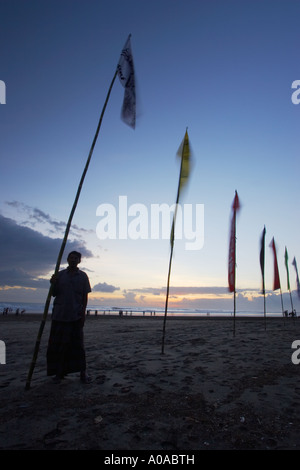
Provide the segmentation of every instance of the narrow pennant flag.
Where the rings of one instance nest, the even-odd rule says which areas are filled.
[[[229,291],[234,293],[235,289],[235,276],[236,254],[236,212],[240,209],[240,205],[238,195],[236,190],[235,192],[235,196],[232,207],[233,212],[232,216],[231,227],[230,240],[229,251],[228,274]]]
[[[266,228],[264,227],[261,238],[260,260],[260,264],[262,276],[262,293],[265,294],[265,242]]]
[[[177,157],[178,155],[181,159],[180,179],[179,180],[179,194],[184,186],[186,185],[189,177],[190,171],[190,153],[191,155],[190,148],[189,139],[187,130],[186,130],[184,138],[177,152]]]
[[[290,283],[289,276],[288,259],[288,254],[286,246],[285,248],[285,263],[287,274],[287,288],[290,292]]]
[[[122,120],[131,127],[135,129],[136,119],[136,91],[135,82],[134,65],[131,47],[131,40],[130,42],[131,35],[129,35],[121,54],[119,62],[117,66],[117,71],[121,84],[125,88],[122,108],[121,115]]]
[[[190,161],[191,157],[191,153],[188,134],[186,129],[185,135],[183,139],[177,152],[177,156],[181,159],[181,163],[179,180],[177,198],[176,203],[176,207],[175,212],[177,209],[177,205],[179,201],[180,196],[183,189],[187,184],[189,178],[191,162]],[[174,242],[175,221],[176,217],[174,217],[172,226],[171,235],[171,244],[175,243]]]
[[[296,278],[297,290],[298,296],[300,299],[300,284],[299,277],[298,273],[297,264],[295,257],[294,258],[292,262],[292,264],[295,268],[296,274]]]
[[[274,291],[281,288],[280,281],[278,266],[277,260],[277,256],[275,242],[274,237],[273,237],[271,242],[270,245],[273,251],[274,261],[274,274],[273,289]]]

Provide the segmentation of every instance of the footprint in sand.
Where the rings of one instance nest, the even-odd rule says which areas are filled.
[[[0,388],[5,388],[9,386],[10,385],[10,381],[5,381],[7,382],[4,382],[0,384]]]

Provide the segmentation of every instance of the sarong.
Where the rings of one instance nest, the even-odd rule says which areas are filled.
[[[81,320],[74,322],[61,322],[52,320],[47,351],[47,376],[56,375],[62,378],[69,373],[86,371],[86,359],[84,346],[83,329],[81,324]]]

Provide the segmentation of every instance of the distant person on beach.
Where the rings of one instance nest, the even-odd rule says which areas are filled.
[[[72,250],[67,257],[68,267],[57,274],[52,276],[50,281],[52,286],[52,294],[55,298],[53,306],[51,327],[48,344],[47,355],[47,376],[54,376],[54,382],[59,383],[69,373],[76,372],[80,372],[80,380],[84,383],[90,383],[91,379],[86,372],[86,358],[84,344],[83,330],[85,318],[85,314],[88,298],[88,294],[91,290],[88,276],[77,267],[81,260],[81,253]]]

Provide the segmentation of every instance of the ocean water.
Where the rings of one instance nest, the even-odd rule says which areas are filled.
[[[134,306],[130,307],[120,306],[103,306],[88,304],[87,310],[89,310],[91,315],[102,315],[106,314],[115,315],[119,315],[120,309],[123,313],[123,316],[134,316],[138,315],[149,316],[160,316],[164,315],[164,309],[155,307],[138,307]],[[210,311],[198,309],[170,309],[168,309],[168,316],[179,316],[196,317],[200,316],[202,317],[225,316],[223,317],[233,316],[233,311],[217,310],[210,310]],[[20,314],[23,309],[27,313],[43,313],[45,304],[41,303],[0,302],[0,314],[2,314],[5,309],[9,309],[9,314],[16,314],[18,308]],[[235,316],[259,317],[263,318],[264,316],[263,312],[237,311]],[[283,313],[279,312],[267,312],[267,317],[281,317]],[[52,304],[51,302],[48,313],[51,314],[52,310]]]

